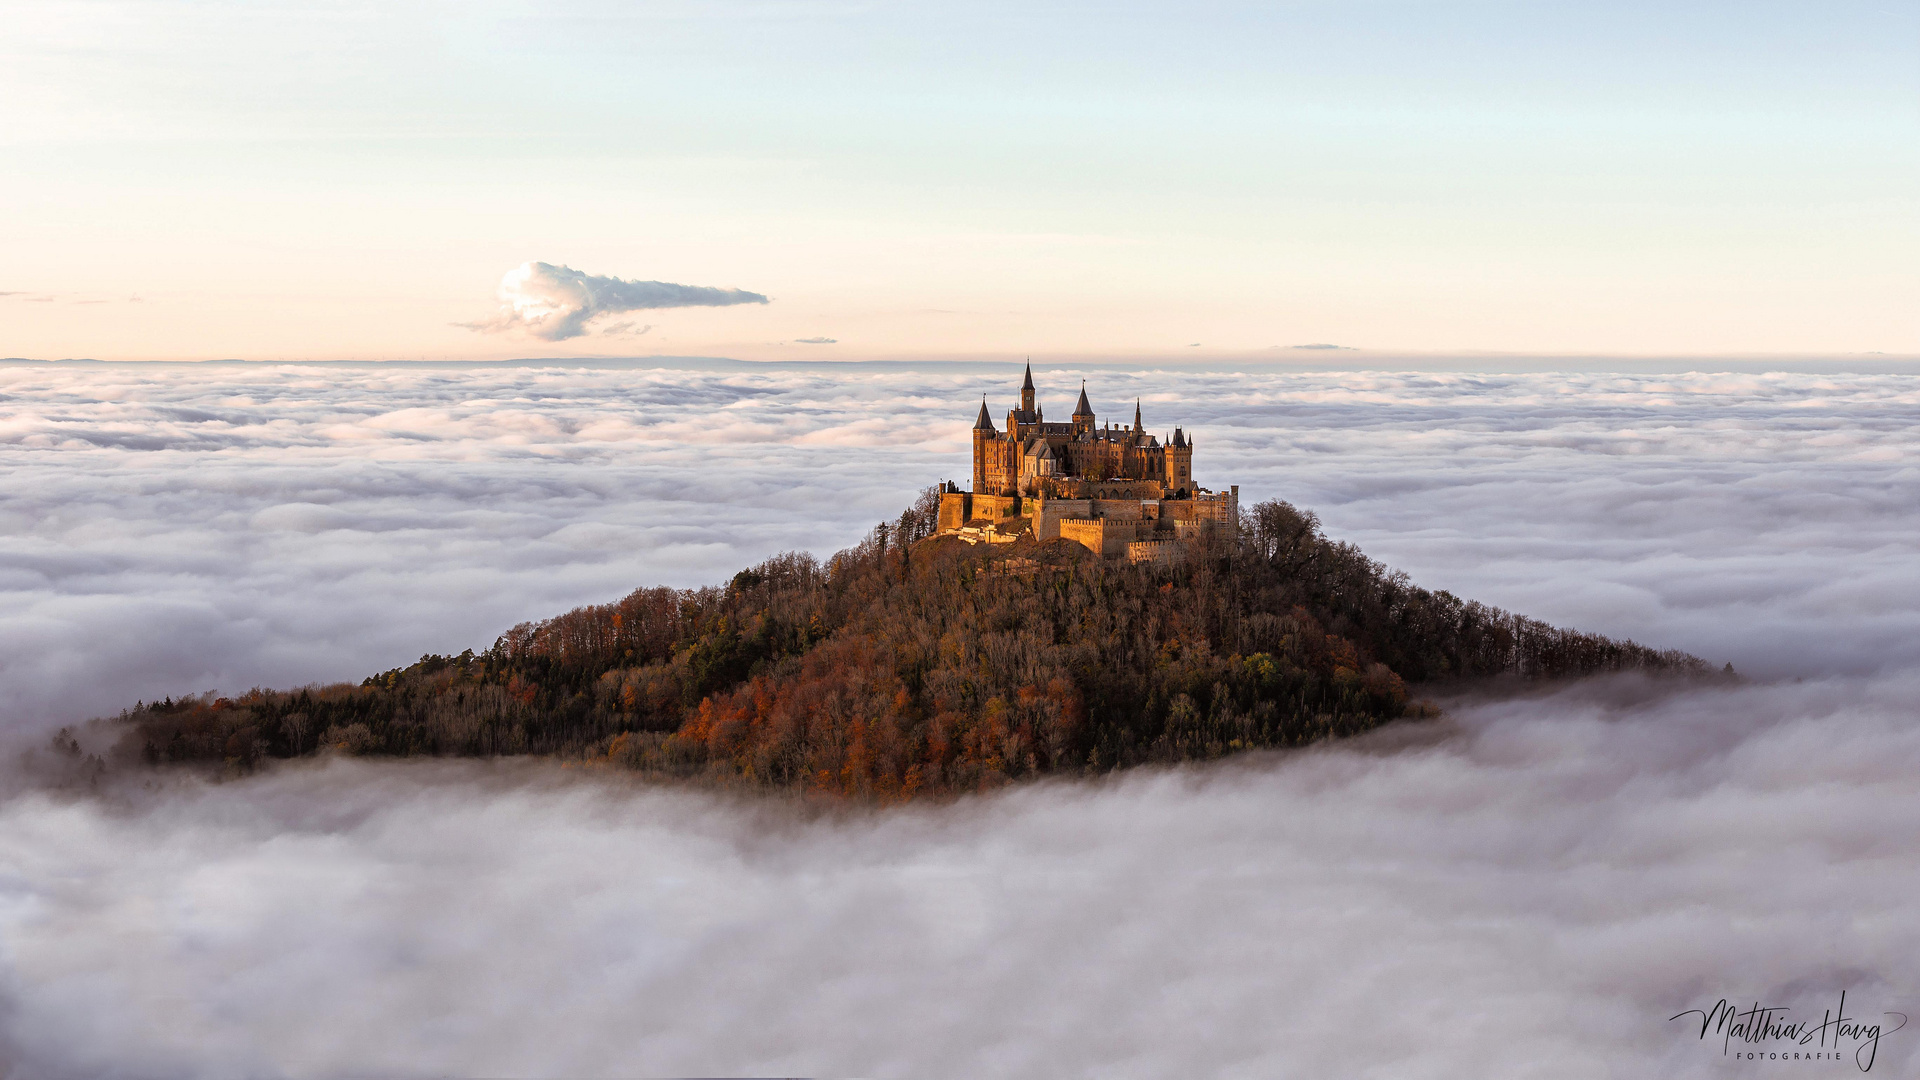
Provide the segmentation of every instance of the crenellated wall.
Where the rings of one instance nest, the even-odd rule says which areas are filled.
[[[1064,520],[1091,517],[1092,502],[1088,500],[1064,499],[1036,500],[1034,515],[1035,537],[1041,540],[1057,539],[1061,535],[1059,525]]]
[[[1189,546],[1185,541],[1177,540],[1144,540],[1127,543],[1125,556],[1132,563],[1151,563],[1159,565],[1172,565],[1185,561],[1189,552]]]
[[[973,521],[997,522],[1019,517],[1029,512],[1028,501],[1018,496],[987,495],[964,492],[942,492],[937,528],[942,532],[955,530]]]
[[[1059,522],[1059,537],[1081,544],[1094,553],[1107,557],[1117,557],[1126,554],[1128,544],[1135,541],[1138,521],[1106,518],[1096,519],[1075,518]]]

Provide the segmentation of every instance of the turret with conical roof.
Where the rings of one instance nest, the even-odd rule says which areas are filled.
[[[972,432],[973,440],[973,491],[977,493],[989,492],[992,486],[989,476],[990,447],[999,437],[995,430],[983,395],[981,407]]]
[[[1021,411],[1027,413],[1035,412],[1035,387],[1032,376],[1030,358],[1026,365],[1025,375],[1021,391]]]
[[[1072,416],[1073,427],[1076,435],[1090,434],[1094,426],[1095,416],[1087,397],[1084,379],[1076,408]]]

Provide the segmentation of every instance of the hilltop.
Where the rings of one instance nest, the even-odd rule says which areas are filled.
[[[1176,565],[1112,561],[1061,538],[975,546],[936,533],[940,488],[857,545],[824,561],[793,552],[740,572],[723,588],[639,590],[620,600],[513,627],[484,652],[429,656],[357,683],[146,703],[121,714],[124,750],[153,763],[206,763],[245,772],[269,760],[327,753],[397,756],[537,754],[672,777],[883,800],[976,789],[1043,775],[1086,775],[1144,763],[1209,759],[1252,748],[1296,746],[1365,731],[1424,708],[1409,704],[1408,685],[1510,674],[1533,680],[1610,671],[1706,672],[1698,657],[1560,628],[1421,587],[1321,532],[1314,515],[1277,500],[1241,513],[1237,530],[1202,539],[1192,557]]]

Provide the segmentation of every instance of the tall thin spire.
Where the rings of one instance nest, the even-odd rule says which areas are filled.
[[[1134,429],[1136,433],[1143,431],[1142,417],[1140,405],[1140,399],[1136,398],[1136,414],[1134,422]]]
[[[1036,410],[1035,396],[1036,392],[1032,377],[1030,359],[1029,357],[1026,367],[1025,376],[1021,390],[1021,412],[1031,414]]]

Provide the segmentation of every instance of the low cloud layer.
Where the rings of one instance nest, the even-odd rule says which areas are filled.
[[[739,289],[684,285],[657,281],[633,281],[610,276],[590,275],[568,267],[530,261],[507,273],[499,286],[500,309],[494,318],[470,327],[485,332],[521,331],[545,341],[561,341],[585,335],[591,322],[603,316],[643,310],[770,303],[767,296]]]
[[[1819,1015],[1845,991],[1852,1015],[1920,1014],[1920,927],[1909,913],[1920,879],[1920,734],[1910,708],[1920,683],[1906,677],[1662,693],[1633,682],[1602,682],[1520,702],[1460,705],[1452,721],[1387,731],[1351,744],[1093,784],[1041,785],[942,806],[819,817],[538,766],[331,762],[250,781],[134,795],[124,804],[20,796],[0,805],[0,934],[9,944],[0,978],[0,1051],[29,1075],[410,1075],[1347,1076],[1717,1076],[1736,1064],[1671,1016],[1728,997]],[[1920,1032],[1887,1036],[1872,1075],[1911,1075]],[[1859,1075],[1851,1062],[1825,1062],[1822,1075]]]
[[[1043,403],[1068,407],[1084,375],[1100,415],[1194,433],[1200,483],[1317,508],[1331,531],[1422,582],[1558,622],[1732,661],[1758,682],[1671,692],[1618,680],[1501,701],[1458,701],[1443,724],[1394,728],[1353,744],[1097,784],[1049,785],[911,811],[817,817],[521,764],[335,762],[241,782],[79,799],[0,789],[0,1055],[28,1075],[489,1074],[1717,1075],[1729,1062],[1665,1018],[1727,996],[1822,1010],[1845,988],[1850,1010],[1920,1012],[1920,937],[1902,906],[1920,884],[1920,733],[1911,704],[1920,686],[1920,380],[1902,376],[1118,372],[1039,370]],[[979,394],[1004,412],[1019,369],[524,367],[0,364],[0,728],[18,738],[161,694],[340,679],[488,642],[509,624],[646,585],[711,583],[774,551],[842,547],[934,479],[962,478]],[[1874,1074],[1911,1072],[1920,1028],[1889,1037]]]
[[[27,364],[0,365],[0,727],[46,727],[115,711],[138,698],[354,678],[435,652],[484,647],[510,625],[652,584],[710,584],[780,550],[834,551],[900,510],[927,483],[968,477],[969,429],[983,392],[997,414],[1014,400],[1019,372],[819,366],[679,370],[644,367]],[[1920,664],[1920,507],[1909,496],[1920,460],[1920,380],[1902,376],[1736,375],[1657,376],[1059,371],[1041,370],[1042,403],[1069,410],[1083,376],[1099,414],[1129,423],[1139,396],[1149,430],[1194,432],[1199,482],[1241,485],[1243,503],[1279,496],[1320,511],[1331,532],[1431,586],[1579,628],[1688,650],[1769,679]]]

